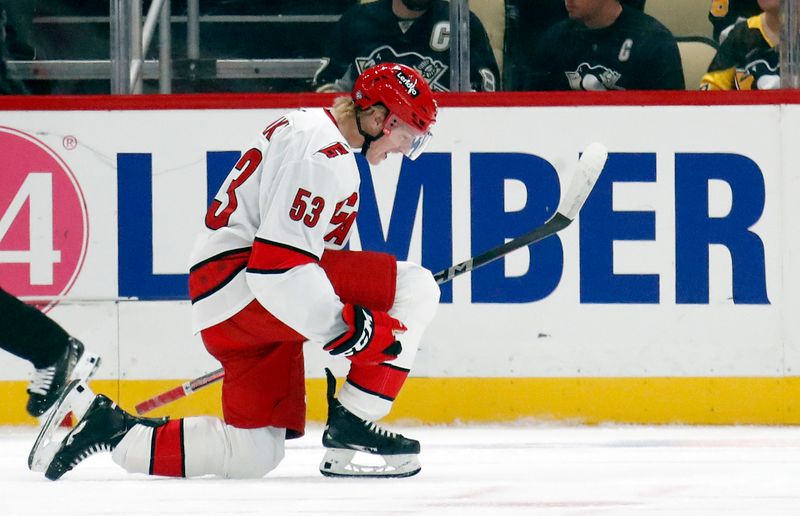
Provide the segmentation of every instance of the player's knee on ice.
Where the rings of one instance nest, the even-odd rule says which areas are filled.
[[[158,465],[161,461],[173,463],[180,459],[183,464],[183,476],[192,477],[211,475],[227,478],[261,478],[278,466],[285,454],[285,429],[270,427],[247,429],[233,427],[214,417],[193,417],[171,422],[182,424],[181,438],[179,442],[157,432],[168,431],[166,426],[154,429],[140,425],[134,426],[112,453],[114,461],[128,471],[134,473],[159,474]],[[182,476],[176,472],[173,476]]]
[[[232,447],[230,459],[225,466],[223,476],[227,478],[261,478],[277,467],[284,457],[285,453],[285,429],[270,427],[251,429],[241,429],[225,425],[229,432]]]

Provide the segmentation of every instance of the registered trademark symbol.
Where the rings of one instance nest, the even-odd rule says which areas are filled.
[[[70,135],[63,137],[62,143],[65,149],[70,150],[74,150],[77,146],[77,138],[71,135]]]

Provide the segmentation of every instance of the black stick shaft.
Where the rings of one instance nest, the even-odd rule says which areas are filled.
[[[535,243],[554,234],[568,226],[572,220],[558,212],[542,225],[523,235],[474,257],[434,274],[434,278],[439,285],[450,281],[455,277],[483,266],[518,249]]]

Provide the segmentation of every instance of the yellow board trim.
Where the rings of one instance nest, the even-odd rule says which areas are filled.
[[[522,419],[596,424],[609,422],[632,424],[752,424],[775,425],[800,424],[800,377],[658,378],[409,378],[387,420],[430,424],[510,422]],[[90,382],[93,390],[107,394],[130,412],[136,403],[179,385],[185,380],[99,380]],[[217,383],[147,415],[181,417],[196,415],[221,415],[220,400],[221,384]],[[25,412],[26,382],[0,381],[0,425],[33,425],[37,422]],[[326,413],[324,379],[308,379],[307,383],[308,421],[324,422]]]

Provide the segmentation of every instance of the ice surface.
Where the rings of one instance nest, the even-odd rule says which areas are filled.
[[[56,483],[26,469],[26,459],[36,431],[0,426],[0,516],[128,515],[340,515],[521,515],[538,514],[579,515],[651,514],[664,515],[800,515],[800,427],[726,427],[557,426],[534,424],[497,426],[390,427],[422,441],[422,473],[407,479],[333,479],[320,476],[317,465],[322,456],[321,427],[310,427],[304,438],[289,442],[285,460],[273,473],[260,480],[171,479],[128,474],[113,463],[108,453],[89,458]]]

